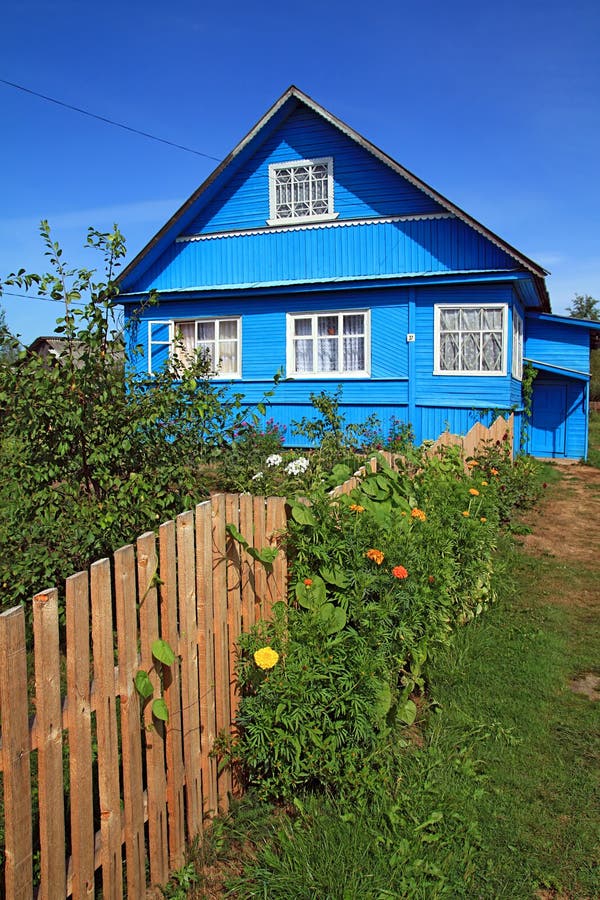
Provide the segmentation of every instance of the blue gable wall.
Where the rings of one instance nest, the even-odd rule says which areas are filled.
[[[439,204],[378,161],[369,153],[310,110],[302,107],[293,112],[274,134],[269,137],[250,160],[235,174],[219,195],[202,211],[185,232],[189,234],[199,234],[241,229],[264,227],[269,216],[269,196],[268,167],[270,163],[330,156],[334,157],[335,209],[343,219],[439,212],[443,211]]]

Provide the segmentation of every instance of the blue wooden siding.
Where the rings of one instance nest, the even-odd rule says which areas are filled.
[[[528,359],[563,369],[569,369],[581,373],[589,373],[590,361],[590,341],[589,332],[586,328],[529,316],[526,321],[525,355]]]
[[[416,404],[435,407],[486,409],[492,408],[507,409],[512,405],[510,375],[470,376],[434,375],[434,308],[436,304],[451,303],[481,305],[491,303],[512,304],[513,290],[508,284],[490,285],[476,285],[421,287],[416,289],[416,341],[412,346],[416,355],[415,368],[416,386],[415,395]],[[510,327],[507,338],[511,340]]]
[[[319,116],[304,107],[294,111],[280,127],[258,148],[256,152],[232,177],[219,193],[198,215],[185,232],[191,234],[209,233],[239,229],[264,227],[269,216],[269,191],[268,168],[270,163],[332,156],[334,160],[334,193],[335,211],[343,218],[359,218],[375,216],[401,215],[442,211],[441,207],[423,191],[415,187]]]
[[[210,300],[184,299],[162,302],[145,310],[139,318],[137,327],[131,338],[131,344],[139,343],[147,354],[147,321],[235,316],[242,316],[242,382],[270,379],[286,366],[286,313],[296,313],[364,309],[371,310],[371,380],[361,380],[363,395],[371,390],[369,385],[380,380],[389,387],[377,387],[378,395],[382,401],[394,390],[393,380],[408,378],[408,353],[406,339],[408,327],[408,296],[406,290],[398,288],[387,290],[351,290],[333,293],[287,294],[253,297],[250,311],[244,299],[218,297]],[[340,379],[335,377],[327,379],[297,379],[294,383],[308,385],[308,393],[326,388],[330,391]],[[134,357],[134,364],[140,372],[147,369],[147,358]],[[355,392],[358,379],[347,379],[348,391]],[[401,403],[406,402],[406,387],[401,387]]]
[[[245,287],[299,282],[467,271],[514,270],[514,262],[509,256],[459,220],[453,218],[302,228],[174,243],[129,289],[133,291],[205,290],[218,287]]]

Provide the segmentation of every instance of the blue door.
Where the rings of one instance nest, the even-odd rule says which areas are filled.
[[[567,387],[563,384],[534,384],[533,393],[530,446],[532,455],[542,457],[558,457],[565,456],[566,447]]]

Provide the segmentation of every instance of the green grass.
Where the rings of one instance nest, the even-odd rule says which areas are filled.
[[[570,676],[594,670],[600,658],[600,638],[597,616],[582,607],[571,609],[547,605],[546,596],[558,584],[593,583],[598,576],[547,558],[532,559],[516,552],[512,559],[517,592],[469,629],[464,629],[433,670],[431,688],[442,707],[438,729],[443,746],[480,735],[477,757],[487,780],[485,792],[471,808],[481,832],[481,847],[473,885],[473,896],[496,898],[529,898],[541,887],[554,888],[575,899],[600,896],[600,874],[598,868],[598,801],[600,797],[600,747],[597,706],[586,698],[571,692],[567,686]]]

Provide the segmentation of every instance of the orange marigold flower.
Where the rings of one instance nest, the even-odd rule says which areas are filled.
[[[478,461],[473,459],[467,462],[467,466],[471,468],[473,468],[479,465]]]
[[[377,565],[381,565],[384,559],[384,555],[383,552],[377,549],[371,548],[366,552],[365,556],[369,559],[375,562]]]
[[[487,519],[484,515],[483,517],[480,517],[480,521],[483,523],[484,523],[488,520]]]
[[[462,512],[463,517],[469,517],[470,515],[470,514],[469,510],[466,510]]]
[[[313,580],[310,578],[305,578],[303,582],[305,586],[309,587],[310,586],[313,584]]]
[[[500,475],[499,474],[499,472],[497,469],[493,468],[491,470],[491,475],[496,476]]]
[[[408,577],[408,572],[405,567],[399,565],[392,568],[392,575],[396,578],[400,579],[404,579]]]
[[[477,489],[473,488],[471,488],[470,490],[469,488],[469,493],[474,496],[479,496],[479,492]]]
[[[362,505],[358,504],[351,504],[349,507],[350,510],[359,513],[361,513],[365,511],[365,509]]]
[[[417,508],[413,508],[411,511],[411,517],[417,519],[421,521],[426,521],[426,516],[425,512]]]

